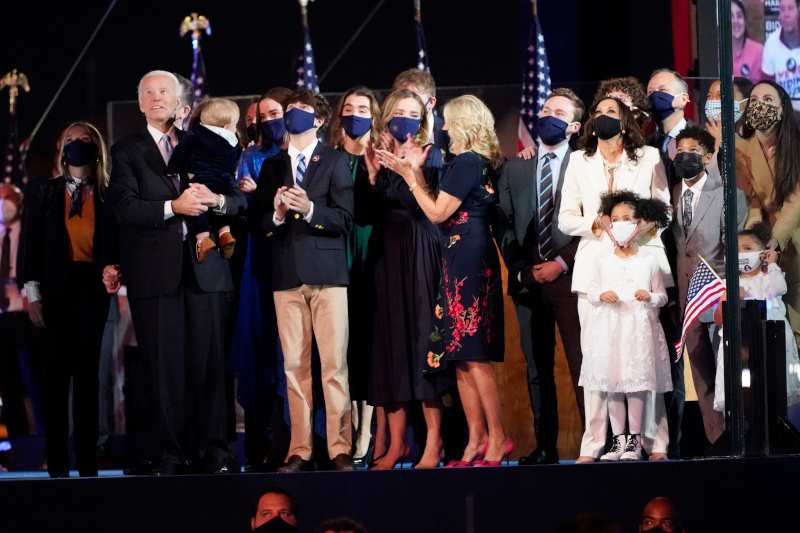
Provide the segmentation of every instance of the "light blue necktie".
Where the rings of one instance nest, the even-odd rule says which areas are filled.
[[[296,173],[296,180],[297,184],[302,184],[304,176],[306,169],[305,161],[305,157],[302,153],[298,155],[298,163]]]

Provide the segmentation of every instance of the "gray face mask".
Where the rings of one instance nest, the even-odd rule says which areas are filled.
[[[744,108],[740,107],[743,106],[741,105],[747,102],[747,99],[744,99],[740,101],[734,101],[734,122],[738,122],[739,118],[743,115],[744,111]]]

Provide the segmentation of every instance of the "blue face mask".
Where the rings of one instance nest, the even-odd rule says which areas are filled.
[[[390,134],[399,142],[404,143],[408,140],[407,135],[409,133],[412,137],[416,135],[419,129],[421,123],[421,119],[415,119],[407,117],[394,116],[389,122],[387,126]]]
[[[657,120],[662,121],[676,111],[673,107],[674,96],[668,93],[660,91],[655,91],[648,96],[649,99],[653,107],[653,112]]]
[[[262,132],[269,141],[275,144],[282,144],[286,133],[286,126],[283,117],[275,119],[269,120],[261,123]]]
[[[315,119],[315,114],[310,112],[305,111],[299,108],[292,108],[284,114],[284,118],[286,129],[290,134],[301,134],[313,128]]]
[[[93,143],[89,143],[79,140],[75,140],[63,146],[63,151],[64,157],[68,165],[75,167],[81,167],[92,163],[97,160],[98,152],[98,147]]]
[[[341,124],[348,136],[353,139],[357,139],[361,137],[371,130],[372,126],[372,118],[367,118],[354,115],[341,116]]]
[[[566,129],[570,124],[553,116],[545,116],[538,119],[536,129],[536,133],[544,145],[551,146],[557,145],[567,138]]]

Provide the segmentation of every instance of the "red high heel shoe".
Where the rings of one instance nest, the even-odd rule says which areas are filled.
[[[496,461],[478,460],[473,463],[473,466],[477,467],[496,466],[501,466],[504,459],[507,465],[508,465],[510,455],[513,451],[514,447],[513,443],[510,438],[507,438],[506,443],[506,449],[504,454],[500,461]],[[488,449],[488,442],[487,447]]]
[[[476,462],[483,460],[488,449],[488,439],[484,445],[481,452],[471,461],[467,461],[455,460],[449,462],[444,468],[467,467],[475,466]]]

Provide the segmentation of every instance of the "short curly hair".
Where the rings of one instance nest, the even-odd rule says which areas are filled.
[[[601,97],[606,97],[611,93],[617,91],[627,94],[631,99],[632,105],[641,110],[650,113],[651,109],[651,104],[646,95],[645,87],[634,77],[623,77],[610,79],[602,82],[598,88],[594,98],[596,100]]]
[[[772,231],[768,224],[761,222],[757,222],[751,227],[739,232],[738,236],[749,236],[760,242],[765,249],[766,249],[769,242],[772,238]]]
[[[634,209],[634,217],[648,222],[652,222],[658,228],[662,229],[668,227],[670,223],[669,208],[667,204],[657,199],[648,198],[644,198],[630,190],[623,189],[616,191],[612,191],[605,193],[601,196],[601,202],[598,214],[602,216],[610,216],[615,206],[622,204],[628,205]]]
[[[332,111],[328,100],[322,95],[307,89],[299,89],[292,92],[287,96],[282,104],[285,112],[288,105],[299,102],[314,108],[315,112],[315,117],[324,119],[323,123],[317,131],[317,138],[321,137],[324,133],[330,120]]]
[[[676,145],[680,143],[684,139],[688,138],[697,141],[699,145],[705,149],[707,153],[714,153],[715,149],[715,139],[708,131],[698,126],[692,126],[683,129],[676,137]]]

